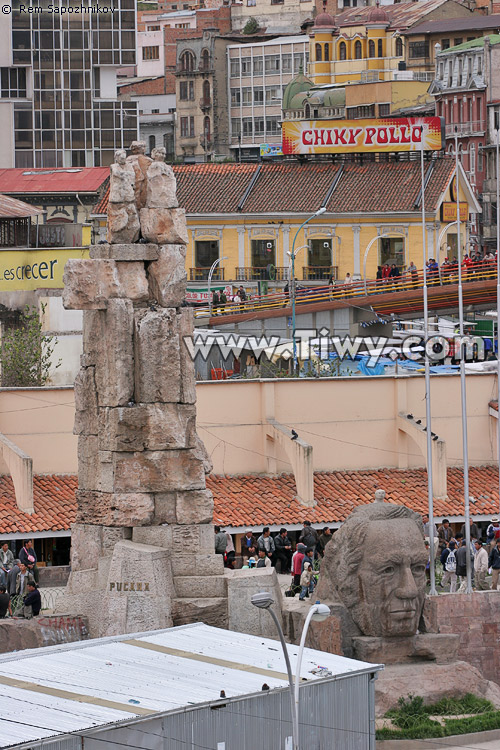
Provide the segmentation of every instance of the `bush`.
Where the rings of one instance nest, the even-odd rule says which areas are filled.
[[[20,316],[19,326],[7,330],[2,337],[0,349],[1,380],[2,386],[25,387],[37,387],[45,385],[49,379],[49,373],[52,366],[52,357],[57,340],[52,336],[47,335],[42,332],[42,325],[38,311],[35,307],[26,306]],[[61,359],[54,367],[60,367]],[[42,315],[46,306],[42,304]]]
[[[248,35],[256,34],[260,29],[259,25],[257,21],[254,17],[249,18],[242,31],[243,34]]]

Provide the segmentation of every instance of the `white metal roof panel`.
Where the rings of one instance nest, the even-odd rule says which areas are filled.
[[[272,689],[287,687],[286,667],[279,641],[215,628],[200,623],[161,631],[108,638],[0,656],[0,748],[14,747],[18,744],[83,730],[151,713],[174,711],[219,699],[222,689],[228,699],[260,691],[264,682]],[[301,679],[318,680],[326,677],[338,677],[376,669],[374,665],[311,649],[305,649],[301,669]],[[289,645],[288,649],[293,672],[297,661],[298,646]],[[320,674],[311,672],[319,667],[323,668]]]

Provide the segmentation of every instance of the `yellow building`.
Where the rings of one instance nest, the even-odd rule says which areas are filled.
[[[219,269],[212,278],[235,285],[254,286],[258,280],[279,284],[290,277],[290,252],[296,252],[296,277],[312,284],[326,283],[331,274],[342,280],[348,272],[356,278],[363,277],[366,251],[366,277],[375,278],[378,264],[395,263],[403,272],[412,260],[419,269],[423,266],[420,162],[416,158],[397,161],[334,164],[326,162],[259,164],[212,163],[175,166],[179,204],[186,209],[189,234],[186,268],[189,284],[193,288],[205,286],[211,266],[217,260]],[[446,227],[450,219],[441,220],[443,210],[452,211],[453,196],[450,189],[454,171],[454,160],[447,156],[425,162],[426,235],[428,255],[442,261],[447,253],[447,246],[456,247],[456,227]],[[481,212],[463,172],[460,173],[461,201],[467,205],[466,215]],[[300,229],[300,225],[323,205],[327,211]],[[466,220],[461,223],[461,251],[468,241]]]

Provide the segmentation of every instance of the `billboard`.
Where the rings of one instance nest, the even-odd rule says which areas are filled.
[[[376,153],[380,152],[420,151],[422,140],[424,150],[436,151],[444,148],[444,119],[439,117],[426,117],[422,118],[412,118],[306,121],[282,121],[282,149],[284,154]]]
[[[441,220],[447,223],[456,222],[457,218],[457,206],[456,202],[443,202],[441,206]],[[460,217],[460,221],[467,221],[469,214],[469,207],[467,202],[460,201],[459,207]]]
[[[282,149],[280,144],[260,144],[260,156],[265,157],[282,156],[283,154]]]

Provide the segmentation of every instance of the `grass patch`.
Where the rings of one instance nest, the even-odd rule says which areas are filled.
[[[396,707],[387,712],[386,716],[398,729],[392,729],[387,727],[376,730],[376,739],[380,740],[389,739],[417,739],[436,738],[490,730],[500,728],[500,711],[496,710],[491,702],[470,694],[457,698],[444,698],[433,704],[425,705],[422,697],[409,695],[408,698],[400,698]],[[430,717],[442,717],[442,722]],[[464,714],[475,714],[472,716],[460,716]]]

